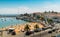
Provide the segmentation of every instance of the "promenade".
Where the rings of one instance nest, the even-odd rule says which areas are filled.
[[[44,31],[36,33],[30,37],[51,37],[56,36],[57,37],[57,35],[60,35],[60,31],[59,33],[58,30],[57,31],[50,33],[47,32],[49,31]],[[56,32],[57,32],[57,33],[56,34]]]
[[[43,30],[39,32],[36,33],[35,31],[34,34],[32,34],[28,36],[25,35],[25,32],[21,32],[21,28],[23,30],[25,26],[26,25],[14,25],[16,26],[12,26],[13,29],[14,27],[16,34],[17,35],[8,34],[8,31],[3,31],[2,35],[0,35],[0,37],[48,37],[55,36],[60,34],[60,32],[58,32],[58,30],[54,32],[50,33],[47,32],[53,29],[51,29]],[[36,23],[28,23],[26,24],[31,25],[30,28],[31,30],[35,29],[34,28],[33,29],[34,25],[38,24]],[[39,27],[42,28],[43,28],[43,25],[39,23]],[[8,28],[7,26],[7,29],[11,28],[11,27],[10,25]],[[2,29],[5,30],[5,28]],[[0,30],[2,30],[1,28]],[[59,28],[59,30],[60,30],[60,29]],[[56,34],[56,32],[57,32],[57,33]]]
[[[56,31],[51,33],[50,35],[48,32],[48,30],[46,30],[44,31],[38,32],[33,34],[29,36],[26,36],[24,32],[20,32],[19,34],[14,35],[8,34],[8,31],[3,31],[3,35],[1,36],[0,34],[0,37],[48,37],[55,36],[60,34],[60,32]],[[57,33],[56,34],[56,32],[57,32]]]

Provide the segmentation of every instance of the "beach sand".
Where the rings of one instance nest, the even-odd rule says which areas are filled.
[[[60,32],[57,31],[50,34],[47,32],[42,31],[43,33],[42,35],[41,32],[35,33],[29,36],[25,36],[25,33],[20,31],[25,29],[24,28],[26,24],[30,25],[30,29],[33,30],[35,25],[38,24],[40,28],[41,28],[45,27],[41,24],[39,23],[27,23],[25,24],[21,24],[17,25],[17,24],[13,26],[9,26],[5,28],[1,28],[0,30],[5,30],[11,28],[15,28],[16,35],[12,36],[14,35],[8,34],[8,32],[7,31],[3,31],[3,35],[2,36],[5,37],[49,37],[53,36],[58,35],[60,34]],[[59,30],[60,30],[60,29],[59,28]],[[56,33],[57,32],[59,33]],[[0,36],[0,37],[1,37],[1,36]]]
[[[34,30],[34,26],[37,24],[38,24],[40,28],[41,28],[45,27],[40,23],[38,23],[32,22],[34,23],[29,23],[21,24],[12,25],[5,28],[0,28],[0,30],[8,30],[10,28],[14,28],[17,35],[18,34],[20,33],[18,32],[24,31],[24,28],[26,24],[28,24],[30,27],[29,26],[30,30]]]
[[[24,30],[25,25],[28,24],[30,27],[29,26],[30,30],[34,30],[34,26],[37,24],[38,24],[40,28],[45,27],[41,24],[39,23],[26,23],[24,24],[18,24],[9,26],[4,28],[0,28],[0,30],[5,30],[3,32],[3,33],[2,37],[24,37],[25,36],[23,32],[20,31],[23,30]],[[9,32],[5,31],[6,30],[8,30],[10,28],[14,28],[16,33],[16,34],[17,35],[13,36],[7,33]],[[25,37],[29,37],[31,36],[27,36]],[[0,37],[1,37],[1,36],[0,35]]]

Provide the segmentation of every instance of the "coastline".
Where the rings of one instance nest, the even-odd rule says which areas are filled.
[[[26,23],[24,24],[18,24],[6,27],[7,28],[1,28],[0,30],[5,30],[11,28],[15,28],[15,31],[17,35],[20,34],[22,34],[21,30],[24,30],[25,25],[27,24],[33,27],[30,27],[31,30],[35,29],[33,28],[34,26],[35,25],[39,23]],[[46,33],[44,33],[44,35],[39,34],[43,32],[44,31],[40,31],[42,32],[34,33],[34,36],[28,36],[31,37],[49,37],[53,36],[58,35],[60,34],[60,32],[57,31],[50,34]],[[40,23],[39,24],[40,26],[38,27],[42,27]],[[59,28],[59,30],[60,30],[60,29]],[[56,33],[57,32],[59,33]]]
[[[24,31],[24,28],[26,24],[28,24],[30,27],[29,26],[30,30],[34,30],[34,27],[37,23],[41,29],[43,27],[42,24],[33,22],[34,23],[30,22],[32,23],[27,22],[29,23],[22,24],[11,25],[7,27],[1,28],[0,29],[1,30],[8,30],[10,28],[14,28],[16,33],[18,34],[19,32]]]

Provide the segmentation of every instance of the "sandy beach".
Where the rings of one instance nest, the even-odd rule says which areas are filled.
[[[24,37],[24,33],[20,31],[22,30],[23,31],[26,24],[28,24],[30,27],[29,26],[30,30],[34,30],[34,26],[37,24],[38,24],[40,28],[44,27],[42,24],[38,23],[26,23],[24,24],[18,24],[9,26],[5,28],[0,28],[0,30],[4,30],[3,32],[3,36],[5,37],[20,37],[18,36]],[[16,35],[14,36],[7,34],[7,31],[4,31],[7,30],[10,28],[14,28],[16,33]],[[9,35],[10,36],[8,36],[8,35]],[[30,37],[30,36],[29,35],[29,37]]]
[[[30,30],[34,30],[34,26],[37,24],[39,25],[39,28],[43,28],[44,27],[41,23],[36,23],[32,22],[34,23],[29,23],[21,24],[12,25],[5,28],[0,28],[0,30],[6,30],[7,29],[8,30],[10,28],[14,28],[17,35],[18,34],[20,33],[18,32],[24,31],[24,28],[26,24],[28,24],[30,27],[29,26]]]
[[[2,36],[5,37],[48,37],[55,36],[60,34],[60,32],[58,31],[53,32],[50,34],[47,32],[43,31],[36,33],[33,34],[29,36],[26,36],[24,32],[19,32],[18,34],[14,35],[8,34],[8,32],[6,31],[4,31]],[[60,29],[59,28],[59,30],[60,30]],[[46,31],[47,31],[47,30],[46,29]],[[57,32],[57,33],[56,34],[56,32]],[[0,35],[0,37],[1,37],[1,36]]]
[[[25,33],[20,31],[25,29],[24,28],[26,24],[30,25],[29,29],[30,27],[30,30],[34,30],[34,26],[37,24],[38,24],[40,28],[41,28],[45,27],[41,24],[39,23],[27,23],[25,24],[21,24],[17,25],[9,26],[5,28],[1,28],[0,30],[5,30],[10,28],[14,28],[16,33],[16,35],[12,36],[14,35],[8,34],[7,35],[8,32],[7,31],[3,31],[3,37],[49,37],[53,36],[58,35],[60,34],[60,32],[56,31],[50,34],[46,31],[48,30],[45,31],[43,31],[36,33],[35,33],[29,36],[25,36]],[[59,28],[59,30],[60,30],[60,29]],[[57,32],[59,33],[56,33]]]

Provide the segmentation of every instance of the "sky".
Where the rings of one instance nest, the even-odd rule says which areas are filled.
[[[55,11],[60,12],[60,0],[0,0],[0,14],[15,14],[28,13],[38,12],[51,11]]]

